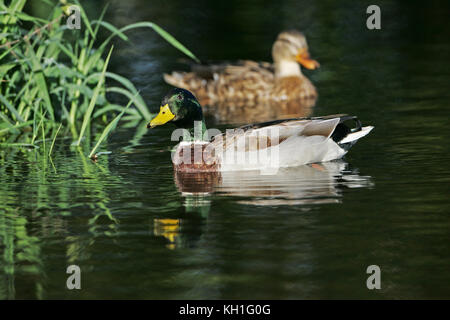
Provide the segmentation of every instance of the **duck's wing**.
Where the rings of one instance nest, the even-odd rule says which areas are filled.
[[[181,72],[175,71],[171,74],[164,74],[164,80],[169,84],[192,91],[200,101],[201,104],[208,104],[213,101],[220,100],[243,100],[252,101],[268,93],[274,81],[273,65],[266,62],[257,62],[246,60],[233,63],[227,63],[207,65],[194,65],[191,72]]]
[[[253,143],[253,148],[260,149],[280,144],[284,141],[290,138],[315,136],[322,137],[322,140],[331,139],[339,145],[345,147],[349,147],[360,138],[368,134],[373,127],[362,127],[360,122],[356,116],[342,115],[330,115],[332,116],[320,117],[294,118],[271,121],[243,126],[223,134],[215,136],[212,141],[213,144],[223,143],[224,149],[237,146],[242,143],[249,145],[247,138],[251,136],[257,136],[259,143]],[[266,142],[260,143],[265,140]]]

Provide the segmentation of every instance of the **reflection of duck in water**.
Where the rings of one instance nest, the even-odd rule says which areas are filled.
[[[251,121],[259,122],[288,117],[302,117],[309,116],[317,98],[317,90],[307,77],[302,74],[300,65],[308,69],[315,69],[320,65],[309,57],[308,47],[305,36],[296,30],[280,32],[272,48],[273,64],[264,62],[242,61],[232,64],[224,63],[217,65],[194,65],[192,72],[174,72],[170,75],[165,74],[164,78],[166,82],[174,86],[190,90],[196,95],[202,105],[208,105],[204,113],[213,115],[221,121],[236,123],[243,123]]]
[[[199,190],[197,184],[204,175],[202,194],[207,190],[211,193],[215,192],[223,195],[243,197],[242,203],[256,205],[285,205],[339,203],[342,189],[347,188],[359,188],[373,186],[370,177],[360,176],[354,171],[349,169],[347,163],[342,160],[318,164],[305,165],[293,168],[283,168],[273,175],[262,175],[257,171],[224,172],[220,173],[220,177],[210,178],[211,173],[188,174],[175,171],[175,180],[179,191],[185,194],[190,193],[195,194]]]
[[[186,195],[190,194],[195,195],[201,195],[210,194],[213,190],[214,186],[220,183],[221,179],[221,174],[218,172],[186,172],[176,171],[174,179],[178,190]]]
[[[164,238],[168,249],[172,249],[195,246],[202,239],[209,217],[210,203],[209,198],[212,193],[216,193],[222,196],[231,196],[240,198],[238,202],[245,205],[266,206],[297,205],[303,205],[299,210],[309,210],[309,206],[332,203],[341,203],[342,190],[346,188],[362,188],[372,186],[371,177],[359,176],[355,170],[350,170],[347,163],[343,161],[326,162],[328,163],[305,165],[293,168],[283,168],[273,175],[262,175],[255,171],[229,172],[212,172],[190,173],[175,171],[174,176],[176,186],[184,198],[185,213],[176,219],[170,218],[154,218],[153,223],[153,235]]]
[[[185,199],[185,212],[176,218],[153,218],[153,235],[164,239],[165,244],[168,249],[175,249],[179,247],[183,247],[195,245],[200,240],[205,228],[210,208],[210,203],[207,201],[200,201],[206,197],[204,196],[199,196],[194,198],[192,195],[184,195]],[[192,198],[196,201],[191,202]]]
[[[370,132],[373,127],[362,127],[357,117],[343,115],[309,118],[295,118],[268,122],[244,126],[226,134],[216,134],[211,141],[207,141],[209,133],[206,129],[201,106],[195,97],[187,89],[172,89],[164,98],[159,114],[147,126],[152,128],[170,122],[184,129],[182,142],[176,148],[173,159],[175,171],[194,172],[206,172],[248,170],[265,170],[272,171],[282,167],[292,167],[310,163],[329,161],[342,158],[356,141]],[[356,122],[356,128],[351,128],[347,122]]]
[[[153,221],[153,234],[156,236],[161,236],[165,238],[168,242],[166,247],[170,249],[175,249],[178,237],[179,237],[181,219],[157,219],[156,217]]]
[[[211,204],[209,196],[213,190],[213,186],[217,184],[221,178],[219,172],[195,173],[187,173],[179,172],[175,176],[175,182],[184,199],[183,206],[186,212],[175,219],[171,218],[157,218],[153,219],[153,234],[158,237],[163,237],[166,241],[166,247],[169,249],[175,249],[178,247],[190,246],[197,242],[201,237],[210,210]]]

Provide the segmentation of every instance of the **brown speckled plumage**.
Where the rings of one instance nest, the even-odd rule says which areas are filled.
[[[281,32],[273,46],[272,52],[274,63],[260,62],[245,60],[239,61],[235,64],[199,65],[193,67],[191,72],[180,72],[176,71],[171,74],[165,74],[164,78],[166,82],[174,86],[187,89],[194,93],[202,105],[213,105],[222,102],[243,102],[250,106],[272,101],[276,102],[307,99],[312,100],[316,99],[318,93],[310,80],[301,73],[296,55],[299,51],[309,63],[304,64],[310,68],[314,68],[318,66],[317,62],[309,58],[306,41],[303,35],[297,31]]]
[[[214,117],[216,122],[220,122],[238,125],[256,122],[262,122],[276,119],[295,118],[311,116],[316,100],[310,98],[308,99],[302,99],[283,101],[276,101],[274,100],[264,101],[254,105],[250,105],[245,101],[220,101],[212,105],[205,106],[203,110],[205,114],[211,117]]]

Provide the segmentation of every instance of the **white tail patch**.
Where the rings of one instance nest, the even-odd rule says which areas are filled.
[[[343,144],[352,142],[356,142],[359,139],[367,135],[374,127],[372,126],[365,126],[367,127],[362,127],[361,130],[353,133],[348,134],[344,139],[338,142],[339,144]]]

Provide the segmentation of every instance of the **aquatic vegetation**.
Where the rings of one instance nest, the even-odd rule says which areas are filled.
[[[107,70],[113,50],[111,42],[115,37],[128,41],[124,32],[136,28],[151,28],[164,39],[194,60],[198,60],[195,56],[173,37],[154,23],[146,22],[131,24],[120,29],[103,20],[106,11],[105,7],[98,20],[90,20],[83,8],[77,0],[73,2],[79,7],[83,25],[81,29],[70,29],[66,24],[69,4],[62,0],[58,3],[42,0],[42,4],[48,4],[51,11],[47,19],[33,16],[24,11],[27,0],[12,0],[8,6],[1,0],[0,8],[0,146],[13,147],[45,147],[46,138],[56,136],[56,129],[61,136],[70,134],[75,146],[79,145],[90,132],[92,123],[107,124],[116,114],[121,115],[113,120],[115,125],[123,114],[128,121],[152,118],[147,106],[135,87],[128,79]],[[127,97],[134,107],[130,108],[116,104],[108,99],[108,94],[118,94]],[[104,28],[109,35],[101,42],[99,35],[100,28]],[[105,139],[113,126],[109,126]]]
[[[8,5],[0,1],[0,174],[4,183],[0,188],[0,295],[0,299],[13,299],[16,295],[14,277],[40,278],[34,284],[36,289],[27,293],[30,297],[43,299],[49,276],[44,270],[43,240],[55,234],[65,237],[65,245],[60,247],[69,263],[82,261],[90,257],[97,237],[113,237],[118,233],[119,222],[110,206],[111,199],[106,184],[123,184],[120,178],[109,171],[107,156],[92,163],[85,155],[97,160],[97,150],[122,119],[126,118],[128,127],[136,121],[149,120],[151,116],[143,99],[131,81],[107,70],[114,50],[111,42],[116,36],[127,42],[126,31],[136,28],[151,28],[175,47],[195,59],[194,55],[175,39],[155,24],[148,22],[132,24],[119,29],[104,20],[105,7],[98,20],[90,21],[79,3],[74,1],[81,9],[83,28],[79,30],[70,30],[66,24],[65,1],[58,2],[42,1],[51,5],[52,11],[47,19],[32,16],[24,11],[27,0],[11,0]],[[67,219],[73,215],[77,215],[90,236],[81,236],[68,225]],[[108,94],[123,95],[128,101],[126,107],[110,101]],[[107,35],[105,41],[100,38],[100,28],[104,28]],[[26,180],[26,184],[16,184],[17,175]],[[96,200],[86,205],[83,199],[91,197]],[[143,134],[137,129],[136,140]],[[70,199],[80,199],[71,204]],[[34,228],[35,222],[42,228]]]
[[[42,299],[50,277],[44,270],[46,256],[42,247],[45,240],[56,234],[65,238],[65,243],[60,249],[71,263],[83,261],[92,255],[92,250],[98,237],[114,237],[118,231],[119,222],[110,206],[111,199],[106,184],[118,184],[126,183],[108,169],[108,157],[103,157],[95,163],[86,158],[86,145],[80,146],[77,152],[72,152],[67,144],[55,144],[55,157],[49,161],[47,155],[41,152],[43,148],[38,149],[37,152],[29,152],[24,148],[12,148],[8,150],[0,150],[0,175],[5,183],[0,186],[0,253],[0,299],[12,299],[16,297],[14,277],[29,277],[36,287],[26,294],[30,297]],[[68,221],[73,216],[78,216],[79,221],[89,236],[80,236],[76,230]],[[19,175],[28,182],[23,184],[15,180]],[[96,200],[87,204],[81,200],[91,197]],[[80,200],[71,204],[71,198]]]

